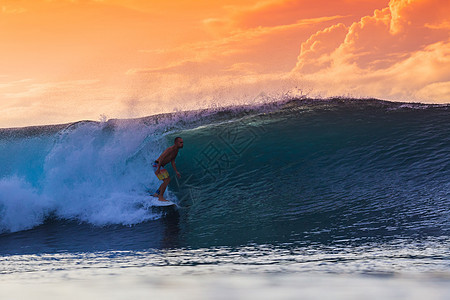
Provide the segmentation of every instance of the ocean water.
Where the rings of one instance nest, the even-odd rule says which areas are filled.
[[[136,119],[101,122],[84,121],[70,124],[0,130],[0,290],[2,299],[80,298],[145,299],[151,297],[197,299],[424,299],[450,299],[450,106],[400,103],[372,100],[341,99],[319,100],[293,99],[288,101],[159,115]],[[185,144],[176,161],[181,178],[174,178],[172,168],[168,166],[172,179],[166,196],[177,204],[176,208],[152,207],[149,195],[160,185],[152,172],[151,163],[178,136],[183,137]]]

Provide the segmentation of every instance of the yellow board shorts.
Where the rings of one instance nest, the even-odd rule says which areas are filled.
[[[162,167],[160,169],[160,173],[156,175],[158,179],[163,180],[167,178],[169,178],[169,174],[167,170]],[[156,172],[158,167],[158,163],[155,161],[152,165],[154,172]]]

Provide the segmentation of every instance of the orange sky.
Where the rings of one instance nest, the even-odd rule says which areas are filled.
[[[163,112],[237,103],[253,103],[288,92],[292,95],[306,94],[312,97],[349,96],[378,98],[397,101],[413,101],[431,103],[450,103],[450,0],[336,0],[332,1],[244,0],[205,1],[97,0],[0,0],[0,127],[8,127],[69,122],[84,119],[98,120],[102,114],[110,118],[138,117]]]

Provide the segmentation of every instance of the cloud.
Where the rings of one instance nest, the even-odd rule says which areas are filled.
[[[375,70],[362,69],[355,64],[349,64],[343,63],[321,71],[309,74],[292,73],[293,76],[300,76],[298,80],[309,86],[313,87],[314,95],[325,97],[348,95],[355,97],[373,97],[391,100],[428,102],[433,103],[449,103],[448,87],[450,80],[450,40],[445,42],[439,42],[428,46],[424,49],[410,54],[408,58],[401,60],[387,68]]]
[[[0,127],[6,127],[30,125],[30,120],[34,120],[33,124],[55,124],[89,118],[95,118],[100,114],[98,110],[103,113],[110,113],[109,107],[113,107],[118,106],[114,103],[102,103],[101,99],[110,96],[99,85],[99,80],[75,80],[55,82],[40,82],[33,79],[25,79],[7,82],[0,83],[0,110],[2,113],[0,120]]]
[[[325,0],[318,0],[314,1],[304,0],[271,0],[267,1],[261,1],[248,6],[230,7],[230,9],[233,13],[231,18],[236,24],[242,28],[267,27],[271,27],[295,23],[300,20],[317,18],[325,16],[342,15],[349,15],[348,19],[351,20],[352,16],[360,17],[366,15],[371,12],[376,8],[386,6],[388,0],[368,0],[364,1],[340,0],[333,1]]]
[[[216,74],[222,71],[237,71],[236,65],[245,74],[258,72],[262,73],[282,69],[289,71],[294,63],[299,43],[293,42],[298,35],[306,35],[305,32],[313,31],[324,24],[329,24],[345,17],[337,15],[337,16],[322,17],[300,20],[293,24],[270,27],[261,27],[246,29],[237,29],[227,36],[217,38],[212,41],[185,44],[169,50],[155,49],[141,52],[154,55],[167,56],[169,63],[147,68],[134,68],[127,71],[128,75],[152,73],[184,73],[193,76]]]
[[[440,23],[430,23],[432,24],[427,23],[426,22],[425,27],[432,29],[439,29],[437,30],[443,29],[450,30],[450,21],[448,20],[446,20]]]
[[[440,0],[392,0],[386,8],[375,11],[372,16],[366,16],[349,26],[338,24],[318,32],[302,44],[296,67],[292,71],[294,76],[301,76],[313,85],[316,80],[315,87],[333,89],[324,93],[333,92],[350,93],[372,97],[381,97],[391,99],[400,99],[407,96],[413,100],[449,102],[450,95],[445,95],[445,87],[432,97],[429,86],[447,87],[446,81],[450,79],[449,29],[446,25],[450,14],[450,5],[448,1]],[[440,98],[436,99],[437,94]]]
[[[348,30],[344,24],[337,24],[329,27],[316,33],[301,45],[301,50],[295,70],[298,72],[303,72],[312,73],[323,68],[327,68],[331,66],[331,59],[329,55],[340,46],[347,33]]]
[[[302,44],[296,71],[302,71],[302,67],[310,57],[317,58],[326,55],[330,61],[326,64],[322,63],[325,58],[317,60],[318,66],[314,71],[328,66],[333,62],[345,60],[349,63],[356,63],[359,67],[374,69],[387,68],[407,55],[436,42],[447,39],[449,32],[444,26],[430,28],[429,21],[445,25],[445,21],[434,14],[428,15],[428,11],[433,10],[441,3],[441,9],[445,9],[450,13],[450,8],[446,1],[442,0],[421,1],[401,0],[393,0],[387,8],[375,11],[373,15],[364,17],[347,28],[341,24],[332,26],[313,35],[307,41]],[[341,38],[345,30],[345,39]],[[428,3],[428,7],[424,7],[425,2]],[[424,13],[429,18],[423,18]],[[415,5],[418,1],[421,5]],[[311,59],[310,64],[315,63]]]
[[[359,1],[340,0],[332,2],[320,0],[323,5],[313,4],[309,1],[272,0],[268,1],[244,1],[238,5],[223,5],[223,15],[213,15],[202,19],[203,30],[212,38],[193,43],[187,43],[168,49],[151,49],[139,51],[153,56],[153,63],[147,67],[136,67],[129,70],[126,74],[131,75],[167,72],[174,73],[187,72],[187,74],[210,75],[218,72],[231,70],[233,65],[239,64],[243,74],[256,72],[260,74],[283,71],[289,71],[295,63],[298,49],[302,39],[307,39],[310,35],[339,21],[350,24],[354,20],[358,20],[360,15],[373,10],[374,7],[386,5],[387,0],[370,0],[363,3]]]
[[[7,14],[20,14],[26,12],[26,9],[21,7],[16,7],[8,5],[2,5],[0,8],[0,13]]]
[[[434,102],[436,102],[436,99],[449,99],[450,91],[450,81],[445,81],[447,82],[437,82],[427,85],[421,89],[416,92],[416,97],[424,99],[430,99]],[[446,102],[446,103],[450,102],[450,100],[444,102]]]
[[[56,82],[38,83],[31,79],[24,79],[22,80],[14,81],[6,83],[0,84],[0,98],[5,100],[10,99],[14,99],[35,98],[40,97],[51,94],[55,95],[59,93],[64,93],[70,91],[76,91],[93,85],[99,82],[99,80],[77,80],[60,82]]]

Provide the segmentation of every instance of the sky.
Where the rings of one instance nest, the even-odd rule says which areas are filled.
[[[251,104],[298,96],[317,98],[338,97],[375,98],[393,101],[430,103],[450,103],[450,1],[446,0],[251,0],[186,1],[122,0],[0,0],[0,124],[1,128],[64,123],[81,120],[102,120],[110,118],[131,118],[175,111],[240,104]]]

